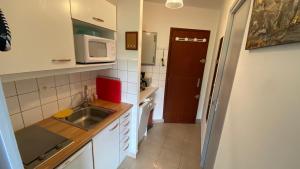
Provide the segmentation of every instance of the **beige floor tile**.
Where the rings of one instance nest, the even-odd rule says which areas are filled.
[[[136,159],[128,158],[122,163],[119,169],[199,169],[200,162],[201,138],[201,125],[197,124],[182,124],[166,123],[164,124],[155,124],[153,128],[148,132],[148,136],[144,138],[142,142],[139,146],[139,152]]]

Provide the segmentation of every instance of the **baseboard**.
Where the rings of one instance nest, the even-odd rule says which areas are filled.
[[[136,159],[137,155],[137,153],[134,153],[128,152],[127,156],[131,157],[132,158]]]
[[[155,124],[156,123],[164,123],[164,119],[153,119],[153,123]]]

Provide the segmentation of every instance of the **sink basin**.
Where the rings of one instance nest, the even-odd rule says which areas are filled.
[[[60,120],[67,123],[83,129],[88,130],[92,128],[97,124],[102,121],[111,114],[115,112],[115,111],[103,108],[95,107],[86,107],[88,108],[83,108],[75,111],[69,116],[65,118],[61,119],[58,120]]]

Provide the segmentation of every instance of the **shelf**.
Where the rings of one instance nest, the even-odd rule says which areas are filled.
[[[110,63],[94,64],[76,64],[74,67],[70,68],[61,69],[47,70],[31,72],[18,73],[14,74],[1,75],[0,77],[2,82],[6,82],[20,80],[28,79],[33,78],[37,78],[41,77],[57,75],[73,73],[89,71],[97,70],[110,69],[116,64],[115,61],[114,63]]]

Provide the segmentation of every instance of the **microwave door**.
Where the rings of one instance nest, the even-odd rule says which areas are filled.
[[[89,46],[88,44],[89,50],[89,57],[90,59],[96,61],[94,60],[99,60],[99,61],[103,60],[103,59],[108,57],[107,48],[107,44],[108,43],[99,41],[91,40],[93,41],[89,41]]]

